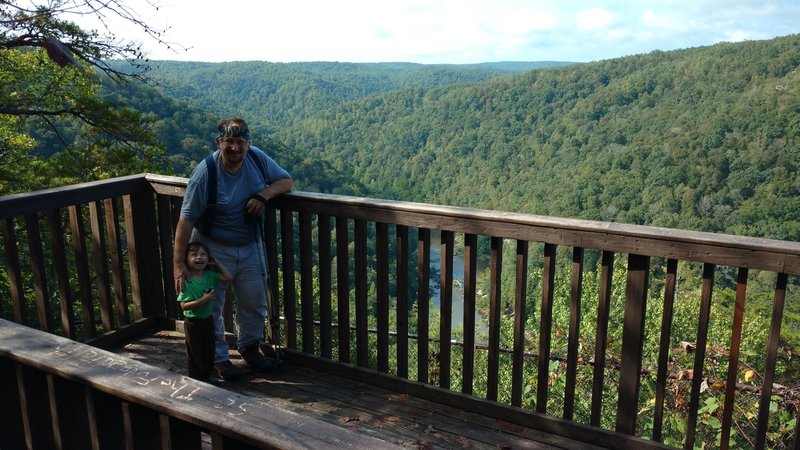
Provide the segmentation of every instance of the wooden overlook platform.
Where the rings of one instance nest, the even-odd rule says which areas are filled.
[[[211,386],[186,377],[183,340],[171,277],[172,236],[186,179],[147,174],[0,198],[1,264],[7,277],[0,285],[0,371],[0,448],[166,448],[640,448],[707,447],[799,448],[798,427],[787,429],[774,421],[777,397],[796,420],[797,386],[776,383],[785,307],[798,302],[799,243],[648,227],[299,192],[274,200],[264,230],[273,299],[269,335],[283,348],[284,366],[274,373]],[[749,319],[746,300],[751,295],[769,296],[772,308],[764,315],[764,354],[754,358],[739,351]],[[734,291],[730,318],[713,317],[710,308],[727,285]],[[725,356],[710,358],[719,323],[724,323]],[[677,335],[673,321],[696,323],[691,336]],[[758,373],[758,385],[742,379],[742,364]],[[739,417],[744,404],[757,405],[749,420]],[[689,359],[693,377],[684,377],[679,358]],[[691,342],[692,354],[679,354],[684,340]]]

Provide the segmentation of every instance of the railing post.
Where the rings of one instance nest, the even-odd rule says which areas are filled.
[[[136,320],[144,317],[163,316],[166,312],[166,308],[161,276],[162,271],[157,242],[159,242],[158,229],[155,212],[155,205],[152,193],[143,191],[124,196],[124,204],[127,240],[131,280],[134,298],[139,300],[139,304],[134,304]]]
[[[68,208],[70,221],[70,227],[72,238],[72,246],[74,251],[76,268],[78,275],[79,290],[81,299],[82,314],[84,322],[84,332],[86,338],[92,338],[96,336],[96,331],[94,310],[93,306],[92,291],[90,280],[88,260],[88,253],[85,236],[86,235],[83,218],[83,209],[77,205],[73,205]]]
[[[601,421],[602,401],[606,366],[606,354],[608,331],[608,324],[610,312],[613,277],[614,253],[609,251],[603,251],[602,256],[598,302],[593,375],[590,423],[595,426],[599,426]]]
[[[439,386],[446,389],[450,389],[451,375],[451,344],[452,318],[453,284],[454,233],[451,231],[442,230],[440,240],[440,329],[438,371],[439,369]]]
[[[429,382],[429,299],[430,261],[430,229],[420,228],[418,231],[418,252],[417,267],[418,289],[417,301],[418,327],[417,332],[418,338],[417,342],[418,376],[418,381],[425,383]]]
[[[464,345],[463,368],[463,375],[462,392],[466,394],[472,394],[473,390],[473,381],[475,346],[475,327],[476,299],[477,261],[477,236],[474,234],[464,234],[464,314],[463,323],[464,334],[463,341]]]
[[[672,326],[678,263],[674,258],[667,261],[667,267],[664,290],[664,302],[662,314],[661,332],[656,383],[656,389],[653,425],[653,440],[662,442],[663,415],[669,355],[671,330]]]
[[[319,245],[318,256],[319,278],[319,311],[321,324],[320,331],[320,353],[322,357],[331,358],[332,354],[332,314],[331,289],[332,285],[331,262],[331,235],[330,216],[323,214],[317,215],[318,225],[318,241]]]
[[[29,247],[34,288],[36,299],[37,311],[40,331],[52,332],[53,328],[47,283],[45,276],[45,270],[44,255],[38,219],[38,214],[34,213],[25,216],[25,221]]]
[[[375,251],[376,259],[376,280],[377,296],[376,300],[377,306],[376,312],[377,316],[377,370],[386,374],[389,369],[389,237],[388,224],[383,222],[376,222],[376,247]]]
[[[367,238],[367,222],[363,220],[355,220],[354,225],[354,270],[356,329],[356,348],[357,364],[362,367],[369,367],[369,360],[368,299],[368,261]]]
[[[633,435],[635,431],[638,408],[638,398],[643,349],[644,328],[650,259],[646,256],[630,254],[628,260],[628,271],[625,306],[623,324],[622,349],[616,427],[616,431],[627,434]]]
[[[300,247],[299,252],[300,262],[300,307],[302,319],[302,333],[301,337],[302,349],[305,353],[314,354],[314,315],[312,254],[311,217],[309,213],[301,212],[299,215],[299,243]]]
[[[542,294],[540,312],[540,327],[539,334],[537,391],[536,412],[545,413],[547,405],[550,355],[551,346],[552,314],[554,291],[554,284],[556,265],[556,254],[557,246],[553,244],[544,244],[544,257],[542,277]]]
[[[173,273],[173,250],[174,230],[177,223],[177,218],[173,222],[173,218],[179,215],[179,211],[180,205],[171,201],[172,197],[158,195],[157,198],[159,239],[161,252],[161,260],[162,267],[161,280],[164,287],[165,295],[165,308],[167,316],[173,318],[178,318],[179,314],[178,309],[177,296],[175,291]]]
[[[694,359],[691,394],[690,393],[689,409],[687,421],[687,430],[684,448],[689,449],[693,448],[696,435],[697,422],[703,378],[703,370],[705,361],[706,345],[708,336],[709,322],[713,289],[715,265],[711,264],[704,264],[698,327]]]
[[[573,251],[570,314],[568,343],[567,366],[564,406],[564,419],[572,420],[574,415],[575,391],[577,380],[577,373],[580,331],[581,313],[581,299],[583,283],[584,249],[576,246]]]
[[[748,269],[740,267],[738,275],[733,322],[732,326],[730,354],[726,382],[720,446],[722,450],[727,450],[729,446],[733,413],[739,362],[739,357],[745,306],[748,273]]]
[[[487,399],[492,400],[497,400],[498,396],[499,372],[499,366],[501,319],[501,296],[502,274],[503,239],[498,237],[492,237],[491,244],[491,252],[489,298],[489,330],[488,335],[489,347],[488,352]]]
[[[22,411],[21,408],[22,404],[18,385],[16,364],[8,359],[0,358],[0,408],[3,412],[3,418],[0,422],[0,448],[26,448]]]
[[[47,382],[50,404],[50,409],[53,421],[54,436],[62,449],[78,449],[91,448],[88,430],[89,430],[86,397],[82,386],[66,379],[48,373]]]
[[[280,212],[281,245],[283,274],[283,290],[286,347],[293,349],[297,348],[296,307],[295,270],[293,220],[293,215],[291,211],[283,209]]]
[[[53,420],[49,404],[47,383],[45,374],[38,370],[21,364],[16,364],[16,376],[20,402],[24,434],[27,448],[50,448],[54,446]]]
[[[759,405],[758,422],[756,434],[756,450],[765,448],[769,417],[771,398],[773,387],[776,365],[777,349],[779,344],[783,319],[788,276],[784,273],[779,273],[777,277],[767,348],[766,362],[764,370],[763,386]],[[795,450],[800,446],[800,438],[796,436],[794,445]],[[796,426],[798,436],[800,436],[800,422]]]
[[[409,352],[408,337],[408,309],[409,295],[408,284],[409,278],[408,274],[409,256],[409,235],[407,227],[398,225],[395,229],[396,237],[396,246],[397,262],[396,269],[397,291],[396,311],[397,321],[396,327],[397,335],[396,351],[397,367],[397,376],[403,378],[408,378],[408,356]]]
[[[529,243],[526,241],[517,241],[516,258],[515,294],[513,344],[512,383],[511,405],[516,406],[522,406],[523,376],[524,355],[525,347],[525,332],[527,297],[527,277],[528,255]]]
[[[94,283],[98,290],[100,315],[104,333],[114,329],[113,320],[113,308],[107,262],[108,254],[106,243],[106,234],[103,228],[103,224],[105,221],[105,214],[102,207],[102,202],[98,201],[89,203],[90,225],[94,255],[94,264],[95,270]],[[172,280],[172,271],[170,266],[168,275]],[[169,259],[171,262],[171,254]],[[167,276],[166,272],[163,276]]]
[[[278,281],[278,235],[276,215],[274,209],[268,208],[266,214],[264,231],[265,233],[264,239],[267,258],[268,282],[269,280],[267,294],[268,298],[269,332],[269,342],[274,345],[280,345],[282,341],[280,335],[280,306],[281,299]]]
[[[64,336],[70,339],[76,339],[74,321],[72,291],[69,280],[69,272],[65,249],[64,235],[60,209],[52,209],[47,212],[47,221],[52,254],[53,266],[55,271],[60,309],[61,324]],[[76,254],[76,261],[78,265],[79,280],[88,273],[81,270],[80,257]],[[86,330],[93,330],[93,321],[86,321]],[[84,297],[85,291],[81,290],[81,295],[85,300],[80,303],[92,305],[87,301],[89,297]],[[73,235],[73,242],[76,240]]]
[[[0,221],[0,227],[2,227],[6,265],[6,269],[11,296],[12,307],[14,314],[14,322],[24,324],[27,322],[27,315],[22,278],[22,274],[19,261],[19,255],[13,218],[7,218]]]
[[[336,231],[336,251],[337,259],[336,263],[337,277],[337,308],[338,330],[338,361],[345,363],[350,363],[350,294],[349,271],[349,229],[347,218],[337,217],[335,221]]]
[[[87,414],[89,425],[89,433],[93,449],[112,448],[124,448],[124,426],[123,422],[121,400],[103,392],[87,386],[84,389],[85,400],[87,407]]]
[[[114,289],[114,302],[117,320],[117,326],[122,326],[130,323],[129,311],[128,310],[129,301],[127,293],[123,257],[121,238],[121,229],[118,214],[118,201],[114,198],[104,199],[105,218],[108,235],[112,281]]]

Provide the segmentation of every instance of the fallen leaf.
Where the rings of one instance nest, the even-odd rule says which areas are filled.
[[[432,444],[430,442],[421,440],[416,440],[411,444],[413,445],[419,450],[429,450],[433,448]]]
[[[360,421],[360,417],[357,415],[351,415],[353,416],[348,416],[340,418],[339,421],[342,424],[344,424],[355,421]]]
[[[496,421],[504,431],[519,433],[526,431],[527,429],[528,428],[522,426],[503,421],[498,420]]]

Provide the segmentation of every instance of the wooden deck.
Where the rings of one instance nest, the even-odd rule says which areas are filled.
[[[231,351],[231,360],[245,369],[245,377],[235,382],[222,382],[220,387],[257,400],[264,405],[312,417],[343,428],[354,433],[368,435],[411,449],[449,448],[454,449],[602,449],[597,446],[455,409],[423,399],[409,396],[339,376],[314,370],[288,361],[270,375],[260,376],[247,370],[237,352]],[[182,374],[186,373],[184,338],[178,331],[152,329],[109,350],[120,355]]]

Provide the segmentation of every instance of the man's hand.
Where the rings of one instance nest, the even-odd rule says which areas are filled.
[[[246,204],[246,209],[249,214],[256,216],[260,216],[262,212],[266,207],[268,203],[267,199],[261,195],[257,193],[252,196],[248,200]]]
[[[175,287],[176,293],[182,292],[184,288],[184,282],[188,274],[188,270],[184,262],[179,264],[175,264],[174,269],[174,273]]]
[[[175,241],[173,251],[173,270],[175,285],[175,289],[178,294],[184,290],[184,283],[189,273],[185,263],[185,255],[192,229],[194,225],[195,221],[190,221],[181,216],[176,227],[175,236]]]

